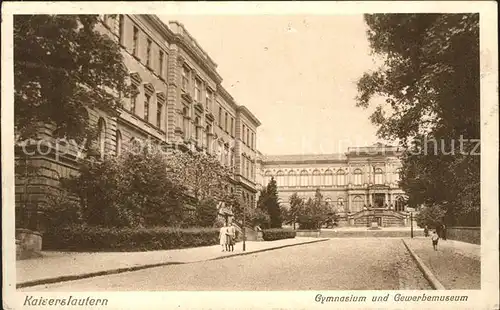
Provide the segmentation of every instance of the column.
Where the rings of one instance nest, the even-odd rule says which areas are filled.
[[[371,193],[367,194],[369,195],[369,205],[373,206],[373,194]]]
[[[385,192],[385,196],[384,205],[387,204],[388,205],[389,204],[388,201],[388,194],[389,193]]]
[[[367,207],[368,203],[368,198],[369,194],[365,194],[364,197],[364,205],[366,205]]]

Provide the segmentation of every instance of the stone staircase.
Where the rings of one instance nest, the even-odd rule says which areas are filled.
[[[246,240],[249,241],[257,241],[257,232],[252,227],[246,226],[245,232],[246,234]],[[242,227],[243,227],[242,223],[240,223],[236,221],[233,220],[233,223],[237,231],[237,241],[242,241],[243,239],[243,232]]]

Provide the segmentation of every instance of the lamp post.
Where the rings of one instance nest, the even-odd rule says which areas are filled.
[[[413,233],[413,213],[414,212],[410,211],[410,215],[411,229],[411,237],[412,239],[414,234]]]

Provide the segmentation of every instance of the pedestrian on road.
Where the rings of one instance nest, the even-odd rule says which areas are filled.
[[[227,228],[226,226],[222,226],[220,229],[219,237],[220,241],[220,245],[222,246],[222,251],[223,253],[226,249],[227,251],[227,235],[226,237]]]
[[[442,238],[443,240],[447,240],[446,235],[446,227],[444,223],[442,226]]]
[[[425,225],[424,230],[424,236],[427,237],[429,236],[429,230],[427,225]]]
[[[236,234],[236,230],[234,225],[232,222],[228,228],[228,239],[229,251],[234,251],[234,246]]]
[[[431,238],[434,250],[437,251],[438,242],[439,238],[439,236],[436,231],[433,231],[432,236],[431,234]]]

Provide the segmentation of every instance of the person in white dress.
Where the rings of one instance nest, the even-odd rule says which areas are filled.
[[[220,229],[219,237],[220,241],[220,244],[222,248],[222,252],[224,252],[227,248],[227,228],[226,226],[222,226]]]

